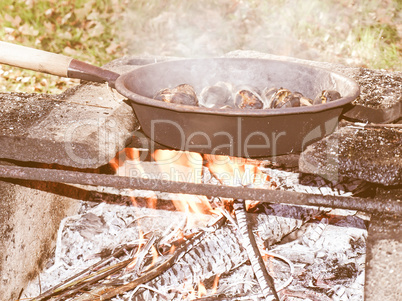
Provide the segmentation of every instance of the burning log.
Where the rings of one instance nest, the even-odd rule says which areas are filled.
[[[166,285],[176,287],[185,278],[190,276],[199,277],[207,277],[209,272],[214,274],[221,269],[226,271],[237,265],[231,261],[230,256],[231,252],[235,252],[241,254],[241,249],[235,237],[224,232],[218,234],[218,239],[207,240],[207,237],[213,233],[211,230],[219,231],[218,227],[224,222],[225,218],[220,218],[210,227],[210,231],[200,231],[187,241],[166,260],[155,267],[142,272],[140,276],[128,282],[119,280],[108,281],[103,285],[92,290],[90,294],[79,296],[76,300],[103,300],[126,292],[135,288],[139,285],[148,281],[162,274],[161,276],[150,283],[151,286]],[[207,264],[208,259],[220,250],[227,250],[226,261],[218,260],[216,262],[219,266]],[[118,264],[117,269],[121,269],[121,267],[126,266],[131,259]],[[50,294],[43,295],[34,300],[41,300],[46,297],[50,296]],[[189,282],[194,283],[197,279],[193,279]],[[184,265],[181,264],[180,260],[185,261]],[[195,254],[192,250],[197,247]],[[78,289],[68,293],[75,293]],[[244,261],[241,255],[239,260]],[[57,291],[53,288],[52,293]],[[200,259],[206,261],[204,264]],[[233,249],[236,245],[238,249]],[[115,268],[112,272],[116,272]],[[92,297],[97,294],[97,297]],[[141,301],[144,298],[140,297]]]
[[[279,301],[279,297],[275,287],[274,281],[267,271],[254,237],[254,235],[249,224],[244,200],[235,200],[233,205],[242,238],[242,243],[246,250],[256,277],[259,284],[264,297],[267,300],[273,293],[274,300]]]

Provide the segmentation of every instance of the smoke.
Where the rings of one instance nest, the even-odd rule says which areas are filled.
[[[378,60],[382,41],[380,36],[384,32],[375,31],[364,41],[365,28],[372,28],[372,24],[390,21],[398,11],[394,1],[359,0],[355,1],[315,0],[308,1],[290,0],[277,0],[273,1],[259,0],[226,0],[182,1],[178,0],[164,1],[144,1],[140,0],[132,3],[127,10],[124,33],[128,41],[129,53],[186,57],[206,57],[219,56],[234,50],[254,50],[262,52],[308,59],[351,64],[361,66],[370,64],[370,60]]]

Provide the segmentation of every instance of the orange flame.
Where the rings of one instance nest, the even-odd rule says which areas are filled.
[[[201,183],[202,177],[203,159],[200,154],[186,151],[162,150],[156,150],[153,155],[153,156],[165,178],[172,181],[196,183]],[[177,198],[173,202],[177,210],[184,212],[191,212],[205,214],[213,211],[207,198],[203,196],[185,195],[177,195]],[[185,183],[182,188],[185,192]]]
[[[248,185],[253,184],[253,186],[261,187],[266,183],[268,176],[262,173],[258,168],[260,163],[255,160],[233,157],[218,155],[204,155],[205,160],[208,161],[206,165],[214,176],[223,184],[231,186]]]
[[[109,162],[109,166],[115,171],[116,175],[121,176],[133,176],[140,177],[145,175],[145,171],[140,159],[141,154],[139,149],[133,148],[125,148],[125,149],[117,153],[115,157]],[[157,204],[157,197],[154,192],[150,192],[150,196],[147,199],[147,207],[155,209]],[[137,203],[134,197],[131,197],[132,203],[135,206],[137,206]]]
[[[158,257],[159,256],[157,251],[154,245],[153,244],[151,248],[152,256],[152,261],[150,265],[150,267],[154,266],[156,264]]]
[[[157,203],[157,198],[156,194],[153,193],[153,195],[147,199],[147,208],[156,209]]]
[[[132,196],[133,197],[130,197],[132,205],[136,207],[138,207],[137,204],[136,198]]]
[[[216,275],[214,279],[214,280],[211,292],[212,295],[216,294],[219,282],[220,275]]]
[[[138,149],[134,148],[126,148],[124,149],[126,157],[126,158],[133,161],[140,161],[140,151]]]
[[[128,264],[126,268],[128,271],[132,270],[135,266],[138,258],[137,258],[141,250],[141,248],[144,244],[144,237],[143,233],[139,228],[139,243],[138,247],[134,256],[134,259]]]
[[[117,172],[120,166],[121,167],[127,159],[133,161],[139,162],[140,155],[140,151],[138,149],[134,148],[126,148],[121,151],[119,151],[116,155],[109,163],[109,164],[113,170]]]
[[[192,300],[196,298],[196,293],[194,288],[190,283],[186,283],[184,289],[187,290],[188,294],[187,292],[187,298],[190,300]]]
[[[275,275],[276,277],[276,274],[274,270],[274,266],[273,259],[274,257],[270,255],[269,254],[267,259],[268,261],[268,271],[270,275],[274,277]]]
[[[172,245],[170,249],[169,250],[169,254],[174,254],[174,253],[176,249],[175,245]]]
[[[206,295],[207,293],[207,291],[203,283],[200,281],[198,285],[198,298],[199,298]]]

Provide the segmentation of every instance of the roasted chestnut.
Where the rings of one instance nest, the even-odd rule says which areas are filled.
[[[291,105],[287,103],[291,100],[292,96],[292,92],[289,90],[284,88],[280,88],[272,95],[271,108],[277,108],[286,107],[290,107]]]
[[[264,105],[263,101],[260,95],[260,92],[256,88],[248,86],[243,86],[238,89],[238,90],[235,95],[235,100],[234,102],[237,107],[243,109],[262,109]]]
[[[179,104],[186,105],[194,106],[198,106],[198,100],[195,92],[193,87],[190,85],[186,84],[182,84],[172,89],[164,89],[158,92],[154,97],[154,99],[155,99],[169,103]]]
[[[313,100],[302,95],[303,94],[299,92],[295,92],[294,91],[293,96],[298,98],[299,100],[299,102],[297,106],[309,106],[313,105]]]
[[[214,85],[206,87],[201,91],[199,98],[199,102],[200,106],[211,108],[234,108],[233,93],[232,85],[229,83],[223,82],[219,82]]]
[[[328,102],[336,100],[342,97],[338,91],[330,90],[323,90],[315,99],[313,104],[315,105],[318,104],[324,104]]]
[[[293,92],[284,88],[266,87],[261,93],[259,89],[255,87],[247,85],[238,86],[235,90],[231,83],[220,81],[214,85],[205,87],[201,92],[198,99],[193,87],[187,84],[182,84],[172,89],[164,89],[158,92],[154,97],[154,99],[170,103],[197,106],[201,106],[209,108],[229,108],[252,109],[271,109],[310,106],[318,104],[322,104],[339,99],[341,96],[339,92],[332,90],[324,90],[313,100],[306,97],[300,92]]]

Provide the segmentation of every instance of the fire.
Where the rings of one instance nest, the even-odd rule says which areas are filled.
[[[153,157],[158,164],[161,171],[165,177],[169,178],[169,180],[183,182],[200,183],[202,178],[202,166],[203,160],[201,155],[197,153],[169,150],[156,150],[153,155]]]
[[[165,150],[156,150],[153,155],[153,157],[157,163],[164,177],[172,181],[196,183],[201,183],[203,167],[203,159],[201,155],[197,153],[183,151]],[[204,214],[213,212],[208,200],[205,196],[184,195],[177,195],[177,199],[173,200],[173,202],[177,210],[184,212],[191,212]],[[183,191],[185,191],[185,183],[183,186]]]
[[[260,187],[267,182],[267,175],[263,174],[258,168],[259,162],[255,160],[240,158],[218,155],[203,155],[193,152],[169,150],[157,150],[151,155],[157,164],[153,175],[162,180],[176,181],[186,183],[202,183],[204,160],[207,162],[206,165],[214,176],[223,184],[228,186],[251,185],[255,187]],[[133,148],[127,148],[118,153],[116,157],[110,161],[110,165],[116,172],[119,176],[128,176],[147,177],[149,172],[148,162],[142,162],[140,159],[140,150]],[[210,214],[214,212],[208,200],[205,196],[200,196],[180,194],[176,194],[173,203],[177,210],[188,213]],[[147,201],[149,208],[156,208],[157,200],[156,194],[152,192]],[[185,192],[185,184],[183,184],[183,192]],[[152,165],[154,169],[156,165]]]
[[[196,293],[194,287],[190,284],[192,283],[186,283],[184,287],[184,290],[187,291],[187,298],[188,300],[192,300],[196,298]]]
[[[124,152],[126,156],[129,160],[138,161],[139,161],[140,156],[140,152],[139,149],[133,148],[126,148],[125,147]]]
[[[124,162],[128,160],[139,162],[140,155],[140,151],[138,149],[134,148],[126,148],[121,151],[117,153],[117,154],[109,163],[109,164],[113,170],[117,172],[119,169],[119,167],[123,166]]]
[[[259,163],[258,161],[248,159],[233,157],[218,155],[204,155],[205,160],[208,161],[206,165],[214,176],[223,184],[231,186],[237,186],[242,185],[246,186],[251,184],[256,187],[261,187],[267,180],[268,176],[264,174],[258,169]]]
[[[212,285],[211,295],[212,295],[216,294],[219,282],[220,275],[216,275],[214,279],[213,286]]]
[[[170,254],[174,254],[175,250],[176,250],[176,246],[174,245],[172,245],[171,248],[170,248],[168,253]]]
[[[126,266],[127,271],[131,271],[136,265],[137,261],[137,258],[140,252],[142,247],[144,244],[144,236],[142,231],[140,229],[139,231],[139,242],[138,247],[134,256],[133,257],[134,259]]]
[[[253,187],[261,187],[267,183],[268,176],[262,173],[259,167],[260,162],[256,160],[217,155],[202,155],[198,153],[185,151],[165,150],[157,149],[152,155],[153,163],[140,160],[141,155],[139,149],[131,148],[127,148],[117,154],[117,155],[110,163],[118,175],[123,176],[150,177],[148,176],[156,177],[161,180],[166,180],[179,182],[183,182],[183,192],[186,191],[185,183],[202,183],[204,168],[207,167],[213,175],[221,184],[231,186],[244,186],[253,185]],[[189,213],[202,214],[207,214],[216,213],[212,208],[207,197],[203,196],[180,194],[175,194],[172,201],[176,209],[183,212],[188,213],[188,227],[194,225],[196,216]],[[149,192],[150,196],[147,199],[147,207],[152,208],[156,208],[157,202],[157,195],[153,192]],[[138,204],[133,196],[132,202],[135,207]],[[251,206],[248,201],[247,206]]]
[[[154,266],[156,264],[159,254],[158,256],[158,252],[154,245],[153,245],[151,249],[152,255],[152,261],[150,265],[150,267]]]
[[[207,291],[204,284],[200,281],[198,285],[198,298],[199,298],[206,295],[207,293]]]
[[[157,203],[157,197],[154,193],[152,196],[147,199],[147,207],[152,209],[156,209]]]
[[[268,271],[270,275],[274,277],[275,276],[276,276],[274,269],[273,256],[268,256]]]

